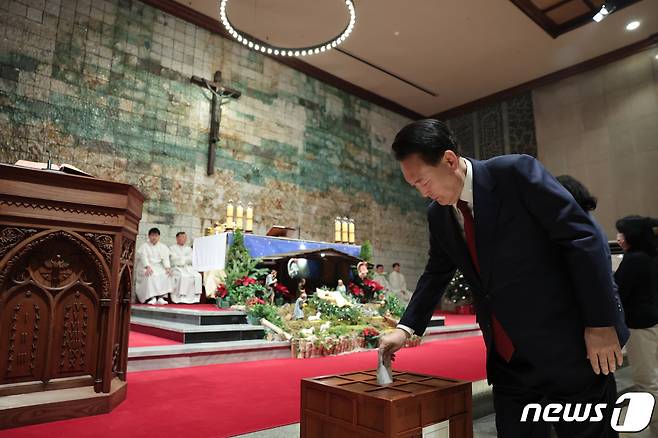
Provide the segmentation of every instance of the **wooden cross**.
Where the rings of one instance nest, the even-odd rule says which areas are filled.
[[[221,71],[217,70],[214,75],[213,82],[193,75],[190,82],[207,89],[212,93],[210,127],[209,139],[208,160],[207,175],[213,175],[214,171],[216,155],[216,148],[219,141],[219,131],[221,119],[221,106],[227,103],[232,99],[236,99],[241,96],[241,92],[235,89],[229,88],[221,84]]]

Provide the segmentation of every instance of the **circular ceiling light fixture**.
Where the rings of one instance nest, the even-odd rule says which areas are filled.
[[[340,34],[333,38],[320,44],[304,47],[282,47],[272,45],[257,39],[235,28],[227,16],[226,11],[228,0],[220,0],[220,21],[229,34],[238,42],[253,50],[270,55],[281,56],[305,56],[322,53],[330,50],[338,46],[348,38],[354,27],[356,19],[356,15],[353,0],[343,0],[349,12],[350,17],[349,22]]]
[[[635,30],[640,27],[640,22],[636,20],[637,21],[632,21],[627,24],[626,26],[626,30],[631,31]]]

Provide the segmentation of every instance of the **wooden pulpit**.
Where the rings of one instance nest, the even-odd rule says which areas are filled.
[[[0,164],[0,429],[55,420],[109,412],[127,396],[126,375],[131,295],[135,245],[144,196],[132,186],[88,177]]]

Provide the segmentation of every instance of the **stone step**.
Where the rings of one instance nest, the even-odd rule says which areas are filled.
[[[127,383],[115,378],[111,381],[109,393],[95,393],[93,385],[79,387],[65,388],[11,395],[0,397],[0,430],[33,424],[108,413],[114,409],[118,404],[126,398]],[[13,435],[9,431],[7,436]]]
[[[130,327],[132,331],[138,332],[176,341],[185,344],[213,342],[221,342],[247,340],[259,340],[263,338],[265,333],[262,326],[243,324],[196,325],[192,324],[175,322],[164,321],[155,319],[136,317],[131,317]]]
[[[157,320],[178,323],[207,326],[212,325],[239,324],[245,324],[247,320],[244,312],[229,310],[215,310],[217,311],[173,308],[164,306],[134,305],[130,308],[132,317]]]
[[[440,327],[445,326],[445,322],[446,318],[445,316],[435,316],[437,315],[433,316],[432,317],[428,325],[428,327]]]
[[[131,347],[128,352],[128,371],[135,371],[185,367],[224,363],[229,363],[286,358],[291,358],[290,345],[289,341],[269,341],[262,339],[258,340],[250,340],[204,343],[141,347]]]
[[[447,326],[429,326],[426,330],[423,337],[423,342],[427,341],[431,342],[431,341],[451,339],[473,336],[482,336],[479,325],[476,323],[474,324],[470,324]]]

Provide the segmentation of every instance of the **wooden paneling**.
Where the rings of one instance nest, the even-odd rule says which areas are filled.
[[[579,27],[592,22],[592,18],[600,9],[603,2],[599,0],[509,0],[513,3],[531,19],[545,31],[554,38]],[[631,5],[640,0],[619,0],[614,3],[618,10]]]

